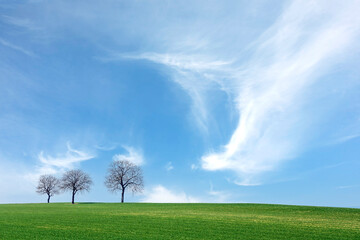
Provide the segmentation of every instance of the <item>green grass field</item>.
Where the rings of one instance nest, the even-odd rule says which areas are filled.
[[[50,204],[8,204],[0,205],[0,239],[284,239],[288,240],[295,239],[337,239],[341,240],[350,239],[360,239],[360,209],[333,208],[258,204],[157,204],[127,203],[123,204],[115,203],[82,203],[73,205],[66,203],[52,203]]]

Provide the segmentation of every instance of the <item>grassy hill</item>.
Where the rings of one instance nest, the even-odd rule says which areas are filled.
[[[123,204],[113,203],[82,203],[73,205],[66,203],[52,203],[50,204],[10,204],[0,205],[0,239],[248,239],[308,239],[337,239],[341,240],[348,239],[360,239],[360,209],[333,208],[277,205],[249,204],[157,204],[127,203]]]

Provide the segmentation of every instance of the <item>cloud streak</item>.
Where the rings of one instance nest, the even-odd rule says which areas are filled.
[[[257,184],[253,178],[262,173],[273,170],[284,160],[294,157],[300,147],[300,142],[304,137],[302,131],[306,130],[299,119],[306,125],[310,123],[309,114],[301,106],[306,103],[306,92],[325,72],[326,68],[336,63],[335,57],[348,50],[358,37],[360,26],[359,18],[356,12],[360,9],[359,4],[339,6],[325,2],[308,2],[294,1],[284,12],[279,19],[263,36],[255,46],[256,51],[250,63],[244,67],[242,74],[245,80],[245,85],[239,89],[236,98],[237,108],[240,114],[238,125],[229,142],[224,147],[222,151],[205,155],[202,159],[204,169],[213,170],[233,169],[244,179],[236,184],[243,185]]]
[[[38,158],[40,163],[37,168],[35,174],[28,174],[28,178],[33,181],[36,181],[40,175],[45,174],[56,174],[63,171],[75,168],[79,163],[92,159],[95,157],[94,155],[72,148],[68,142],[67,144],[67,150],[65,154],[62,154],[55,157],[53,156],[45,155],[43,151],[39,153]]]
[[[160,185],[153,187],[150,192],[149,191],[143,199],[142,202],[158,203],[195,203],[200,202],[200,200],[194,197],[188,195],[183,192],[175,193],[173,192],[161,185]]]
[[[165,167],[166,171],[168,171],[168,172],[174,169],[174,165],[173,167],[172,162],[168,162]]]
[[[212,88],[217,88],[227,93],[232,99],[239,117],[238,123],[228,143],[219,150],[212,151],[202,156],[202,168],[206,170],[231,170],[236,172],[239,177],[235,183],[239,185],[257,185],[261,183],[260,176],[264,173],[275,170],[284,161],[293,158],[302,151],[302,143],[311,137],[310,131],[316,119],[311,116],[312,112],[305,107],[316,98],[310,94],[313,86],[319,84],[322,76],[326,74],[329,68],[336,65],[351,54],[359,36],[360,24],[359,12],[360,4],[356,1],[339,2],[333,1],[291,1],[284,9],[277,21],[265,31],[260,38],[252,43],[246,51],[250,52],[249,60],[244,61],[239,53],[241,46],[237,46],[235,38],[232,47],[223,45],[221,49],[211,49],[211,44],[216,45],[214,36],[210,36],[201,47],[196,47],[196,42],[188,42],[182,47],[178,44],[168,47],[166,53],[146,52],[130,58],[144,59],[165,65],[172,70],[173,80],[182,86],[193,99],[193,111],[195,119],[201,129],[207,131],[209,116],[207,102],[207,91]],[[229,54],[232,48],[235,54]],[[327,89],[324,83],[324,92]]]
[[[225,93],[231,106],[231,115],[239,118],[229,138],[222,146],[210,147],[201,158],[201,168],[211,171],[225,170],[235,172],[239,178],[233,180],[236,184],[249,186],[262,184],[262,174],[278,169],[284,162],[297,156],[306,148],[306,143],[318,132],[313,130],[324,117],[322,112],[315,112],[312,106],[324,104],[321,108],[336,112],[332,107],[317,101],[317,93],[323,94],[341,86],[341,82],[322,82],[324,76],[335,70],[338,64],[347,65],[343,59],[356,58],[355,53],[359,51],[360,5],[357,0],[341,1],[285,1],[285,5],[277,8],[282,10],[276,19],[262,15],[259,19],[259,12],[269,10],[253,4],[217,2],[205,3],[201,1],[192,4],[170,3],[165,8],[163,4],[156,5],[156,12],[153,4],[129,2],[126,8],[111,1],[100,4],[88,4],[68,2],[60,4],[56,3],[49,4],[48,8],[58,14],[47,14],[54,18],[44,23],[8,18],[7,22],[21,26],[33,25],[50,32],[60,31],[59,36],[76,33],[105,49],[108,55],[97,60],[107,61],[142,60],[154,62],[158,68],[167,72],[173,81],[185,90],[192,100],[192,115],[197,127],[207,136],[216,126],[217,115],[212,112],[212,94],[216,92]],[[114,159],[123,158],[143,165],[142,154],[131,148],[127,148],[128,154],[115,154]],[[114,40],[102,42],[84,30],[91,26],[92,34]],[[122,51],[129,43],[134,51]],[[100,20],[97,16],[100,12],[106,13]],[[118,14],[119,9],[126,9],[124,14]],[[349,83],[348,88],[354,87],[354,83]],[[352,132],[346,136],[358,136]],[[61,27],[53,23],[61,22]],[[351,72],[354,67],[347,66]],[[63,35],[62,29],[66,29]]]
[[[142,202],[159,203],[219,203],[230,202],[229,200],[233,197],[229,192],[223,191],[215,191],[210,183],[210,191],[206,192],[205,196],[201,197],[196,197],[188,194],[183,191],[175,191],[165,187],[163,185],[159,185],[152,187],[149,191],[149,188],[145,193]]]
[[[5,39],[0,38],[0,44],[2,44],[4,46],[8,47],[12,49],[20,52],[24,54],[32,57],[37,56],[34,53],[23,48],[9,42],[4,40]]]
[[[208,115],[206,99],[206,91],[215,86],[221,86],[222,90],[227,90],[224,86],[223,82],[219,81],[218,77],[220,74],[223,78],[228,75],[227,68],[231,63],[231,61],[224,61],[217,58],[209,59],[211,56],[198,54],[190,54],[173,52],[161,53],[148,52],[138,55],[120,55],[112,59],[117,61],[119,58],[132,59],[141,59],[150,61],[167,66],[171,71],[172,79],[184,89],[188,93],[191,98],[193,103],[192,108],[192,114],[198,127],[205,133],[208,133],[209,115]],[[202,79],[205,81],[198,81]]]
[[[123,146],[123,147],[127,152],[127,154],[117,154],[113,156],[113,160],[116,161],[121,161],[123,160],[131,162],[136,165],[143,165],[145,162],[143,155],[141,150],[128,146]]]

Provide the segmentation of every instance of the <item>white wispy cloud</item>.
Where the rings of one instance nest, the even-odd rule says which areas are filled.
[[[69,169],[73,168],[76,163],[88,160],[94,158],[94,156],[90,154],[83,151],[77,150],[71,147],[69,143],[67,143],[67,151],[64,155],[56,157],[50,156],[45,156],[43,150],[38,156],[41,163],[46,167],[51,167]]]
[[[142,202],[161,203],[194,203],[201,202],[199,199],[194,197],[190,196],[183,192],[174,192],[168,189],[161,185],[160,185],[153,187],[151,190],[146,192],[145,196],[142,200]]]
[[[191,164],[190,168],[192,169],[190,170],[197,170],[199,167],[195,164]]]
[[[360,137],[360,134],[352,134],[350,135],[341,137],[332,142],[333,144],[337,144],[349,141]]]
[[[34,182],[37,181],[38,177],[43,174],[56,174],[63,171],[71,169],[75,167],[80,163],[94,158],[95,156],[91,154],[84,151],[77,150],[71,147],[69,142],[67,145],[67,150],[65,153],[59,154],[56,156],[45,155],[43,151],[38,154],[39,163],[34,172],[27,175],[28,179]]]
[[[293,158],[303,150],[302,143],[311,137],[311,127],[316,120],[306,107],[315,97],[310,94],[313,85],[319,84],[321,78],[329,68],[340,62],[353,53],[353,47],[358,47],[357,43],[360,27],[360,5],[358,1],[337,2],[333,1],[292,1],[285,8],[276,22],[245,50],[249,57],[246,62],[240,53],[244,53],[237,44],[237,38],[233,39],[233,45],[223,45],[215,50],[210,46],[222,44],[213,41],[218,39],[212,35],[199,47],[195,47],[196,42],[189,41],[183,45],[176,43],[167,42],[168,49],[164,52],[147,52],[127,57],[149,60],[166,66],[172,70],[173,80],[181,85],[193,99],[193,112],[195,120],[201,128],[207,131],[209,114],[207,103],[209,88],[217,88],[227,93],[232,99],[239,116],[239,121],[228,143],[219,150],[210,151],[202,157],[202,168],[210,171],[221,170],[233,170],[240,176],[236,184],[249,186],[261,184],[261,174],[275,169],[286,160]]]
[[[168,162],[165,167],[166,170],[169,171],[173,170],[174,168],[172,164],[172,162]]]
[[[232,196],[229,192],[223,191],[218,191],[214,190],[213,184],[210,181],[210,191],[208,193],[209,196],[208,201],[211,202],[217,202],[222,203],[229,202],[229,200]]]
[[[27,29],[31,31],[38,30],[40,30],[39,26],[38,26],[32,21],[30,19],[24,18],[13,17],[13,16],[2,15],[1,18],[6,22],[9,24],[25,29]]]
[[[18,196],[25,194],[30,197],[34,192],[34,182],[29,180],[27,175],[30,170],[22,164],[18,162],[12,161],[6,161],[1,155],[0,157],[1,166],[0,171],[0,203],[19,202],[26,202],[22,197],[21,200]],[[18,200],[14,202],[14,198]]]
[[[306,103],[308,96],[305,91],[314,84],[329,66],[336,62],[335,57],[347,50],[351,50],[350,46],[356,41],[360,27],[360,22],[357,12],[360,8],[360,4],[354,2],[343,4],[329,4],[323,1],[311,2],[294,1],[284,12],[279,19],[264,35],[256,45],[256,52],[249,65],[245,66],[245,72],[240,73],[245,77],[245,85],[239,89],[236,100],[240,117],[238,125],[229,142],[221,151],[205,155],[202,159],[204,169],[211,170],[233,169],[238,172],[242,179],[238,184],[243,185],[257,184],[256,175],[275,169],[283,161],[293,157],[299,150],[301,140],[306,129],[299,120],[302,119],[304,126],[310,123],[311,119],[301,105]]]
[[[231,202],[232,194],[226,191],[215,191],[212,184],[210,182],[210,190],[206,192],[201,196],[192,196],[188,194],[183,191],[175,191],[165,187],[162,185],[158,185],[146,190],[144,194],[145,195],[141,202],[164,203],[218,203]]]
[[[314,134],[313,128],[314,122],[321,121],[321,113],[311,111],[311,105],[315,104],[316,96],[312,95],[313,86],[317,85],[324,92],[342,85],[341,81],[328,83],[321,81],[323,76],[349,56],[354,57],[359,50],[360,4],[357,0],[341,1],[304,1],[296,0],[287,2],[277,20],[258,38],[250,29],[264,28],[263,22],[259,24],[248,14],[252,11],[239,12],[243,4],[210,3],[203,8],[204,2],[195,3],[188,9],[182,5],[178,7],[177,3],[165,9],[161,8],[164,16],[155,16],[142,5],[130,4],[127,14],[109,14],[118,11],[111,2],[104,4],[49,4],[50,9],[60,12],[51,23],[61,21],[63,25],[75,32],[83,33],[84,26],[91,26],[96,35],[106,36],[106,39],[117,39],[112,46],[107,47],[110,57],[102,60],[112,61],[122,59],[142,59],[165,66],[173,81],[177,83],[188,93],[192,100],[192,115],[199,128],[206,133],[212,130],[211,121],[212,117],[209,90],[225,91],[235,111],[233,115],[240,118],[227,143],[214,149],[209,149],[201,159],[203,169],[212,171],[221,170],[235,171],[239,177],[234,183],[248,186],[261,184],[261,174],[277,169],[283,162],[296,156],[306,147],[304,143]],[[134,53],[119,53],[118,46],[125,46],[130,39],[141,45]],[[186,14],[189,18],[178,20],[178,11],[189,11],[195,14]],[[25,25],[29,24],[15,19],[7,19],[14,24]],[[97,16],[99,11],[106,13],[101,21]],[[273,20],[264,16],[258,22]],[[131,156],[130,151],[128,155],[117,155],[125,158]],[[139,18],[131,18],[135,12]],[[249,19],[255,22],[247,24]],[[91,38],[96,43],[98,38]],[[68,11],[75,8],[79,11]],[[117,24],[124,21],[125,25]]]
[[[110,143],[112,144],[105,144],[101,145],[101,144],[95,146],[95,148],[100,150],[103,151],[111,151],[117,148],[118,144],[114,143]]]
[[[32,52],[16,45],[5,40],[1,38],[0,39],[0,44],[2,44],[4,46],[8,47],[12,49],[20,52],[27,55],[32,57],[37,56]]]
[[[28,200],[36,198],[35,192],[35,188],[40,175],[47,174],[51,174],[56,175],[70,169],[77,167],[81,162],[89,160],[95,157],[94,155],[81,150],[73,149],[69,143],[66,144],[67,151],[64,153],[60,153],[55,156],[46,155],[43,151],[38,154],[38,163],[34,166],[29,166],[19,161],[7,161],[0,155],[0,161],[3,168],[0,169],[0,203],[17,202],[33,202],[33,200]]]
[[[179,53],[158,53],[148,52],[138,55],[123,55],[115,56],[112,60],[118,60],[119,58],[140,59],[148,60],[154,62],[168,66],[171,70],[172,79],[177,83],[188,93],[192,100],[192,115],[197,125],[204,133],[208,132],[209,115],[208,115],[206,99],[206,91],[215,86],[220,86],[222,90],[228,90],[223,83],[217,78],[221,74],[223,79],[229,74],[227,70],[232,61],[224,61],[216,57],[212,57],[208,55],[202,55]],[[204,81],[199,80],[204,78]]]
[[[113,156],[113,160],[115,161],[119,161],[124,160],[131,162],[137,165],[142,165],[145,163],[142,151],[133,147],[127,146],[123,146],[123,147],[127,152],[127,154],[117,154]]]
[[[335,188],[337,189],[348,189],[358,187],[358,185],[346,185],[344,186],[339,186]]]

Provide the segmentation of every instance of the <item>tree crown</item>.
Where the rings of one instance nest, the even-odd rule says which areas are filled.
[[[89,191],[90,187],[93,183],[89,175],[81,170],[77,169],[79,170],[70,170],[64,173],[64,174],[61,180],[61,189],[65,191],[69,191],[68,190],[76,192],[80,191]]]
[[[46,194],[50,196],[52,196],[59,193],[59,180],[55,177],[51,175],[41,175],[39,179],[38,185],[36,189],[36,192],[40,194]]]
[[[113,192],[120,191],[130,188],[133,193],[138,192],[142,192],[143,188],[143,178],[142,171],[140,167],[126,160],[118,160],[112,162],[108,170],[108,174],[106,177],[105,184],[109,190]]]

